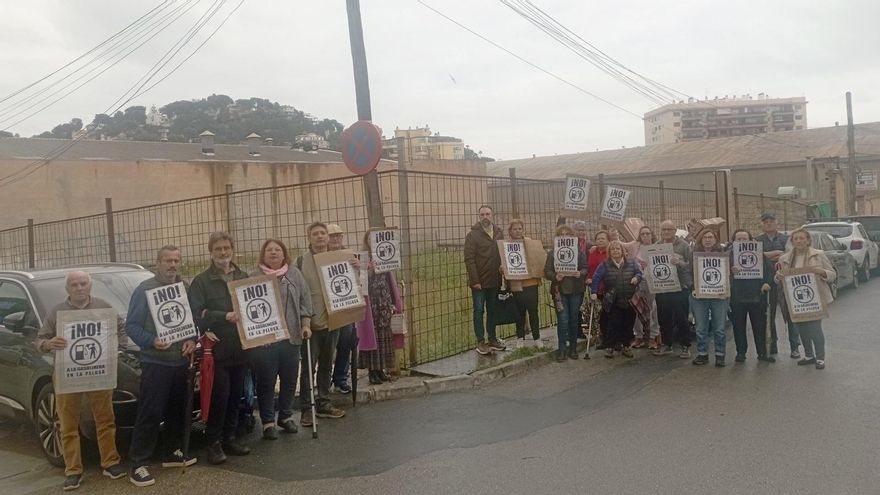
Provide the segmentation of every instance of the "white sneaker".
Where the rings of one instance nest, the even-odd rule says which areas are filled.
[[[540,339],[533,340],[533,347],[540,349],[543,349],[545,346],[542,339],[538,338]]]
[[[521,348],[526,347],[525,338],[520,338],[516,339],[516,348]]]

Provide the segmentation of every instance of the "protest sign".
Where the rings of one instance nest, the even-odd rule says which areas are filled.
[[[375,273],[383,273],[401,269],[400,241],[399,230],[395,227],[378,230],[371,230],[369,235],[371,252],[375,267]]]
[[[694,258],[694,280],[696,297],[702,299],[723,299],[729,297],[730,291],[729,268],[729,257],[725,254],[705,254],[695,253]]]
[[[524,280],[530,278],[527,262],[526,247],[524,241],[511,241],[499,240],[497,243],[502,259],[502,270],[506,279],[511,280]]]
[[[159,287],[145,291],[151,316],[156,330],[157,336],[162,342],[171,343],[197,337],[198,333],[195,326],[185,286],[183,282]]]
[[[733,246],[733,277],[735,279],[763,279],[764,275],[764,270],[763,243],[756,241],[734,241]]]
[[[811,267],[791,269],[784,269],[779,272],[783,278],[783,284],[790,317],[792,322],[803,322],[823,319],[828,317],[827,305],[829,301],[823,301],[820,290],[820,284],[825,282],[819,280],[818,276],[813,272]]]
[[[554,238],[554,269],[556,273],[568,276],[575,276],[579,275],[578,268],[578,238],[573,236],[559,236]]]
[[[100,309],[58,311],[56,323],[56,335],[64,337],[67,341],[67,348],[55,352],[53,383],[56,394],[75,393],[115,389],[117,382],[117,315],[115,309]]]
[[[367,294],[369,289],[369,271],[368,266],[370,259],[370,253],[367,251],[353,251],[353,254],[360,264],[360,267],[358,281],[362,294]]]
[[[336,329],[348,324],[363,320],[365,311],[365,297],[358,284],[358,275],[350,262],[354,256],[351,250],[340,250],[316,254],[314,257],[316,265],[321,277],[322,289],[322,294],[328,314],[328,328]],[[366,265],[361,267],[366,270]]]
[[[627,206],[628,201],[631,191],[626,190],[613,186],[607,186],[600,217],[617,222],[623,222]]]
[[[566,179],[565,195],[563,201],[563,206],[560,211],[560,216],[566,218],[587,218],[588,199],[591,182],[586,176],[567,174]]]
[[[276,276],[264,275],[229,282],[228,287],[232,297],[233,307],[239,318],[237,323],[242,349],[247,349],[266,345],[289,338],[289,334],[282,303],[280,296],[281,291]]]
[[[682,291],[679,278],[677,268],[673,262],[675,255],[672,243],[661,244],[651,245],[645,249],[647,259],[646,278],[649,290],[653,294],[658,294]]]
[[[524,240],[526,252],[528,271],[531,278],[535,278],[542,279],[544,276],[544,269],[547,257],[547,252],[544,248],[542,241],[538,239],[525,238]]]

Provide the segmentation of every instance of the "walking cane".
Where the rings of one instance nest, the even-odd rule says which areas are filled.
[[[770,290],[766,294],[765,326],[765,346],[765,355],[769,360],[771,356],[770,352],[771,344],[771,319]]]
[[[591,343],[592,331],[593,313],[595,305],[591,299],[588,299],[590,308],[589,317],[587,324],[587,330],[586,335],[587,339],[586,348],[586,353],[584,357],[585,361],[591,359],[590,354],[590,347]]]
[[[317,423],[316,411],[315,396],[314,388],[315,390],[315,385],[314,372],[312,366],[312,359],[310,347],[310,339],[307,339],[306,343],[307,355],[307,363],[309,371],[310,399],[310,405],[312,418],[312,438],[317,440],[318,436],[316,425]]]

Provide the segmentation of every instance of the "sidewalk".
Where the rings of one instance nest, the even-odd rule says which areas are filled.
[[[557,348],[556,326],[542,329],[541,333],[544,349],[534,355],[505,362],[505,358],[515,350],[517,338],[509,339],[505,342],[509,349],[505,351],[499,351],[487,356],[478,355],[473,349],[453,356],[417,366],[410,370],[410,376],[401,376],[398,380],[378,385],[369,384],[366,370],[358,370],[357,405],[400,399],[415,398],[441,393],[470,390],[526,371],[552,362],[555,356],[553,351]],[[333,403],[337,406],[351,406],[352,398],[350,394],[333,394]],[[583,340],[578,343],[579,352],[583,352],[587,342]],[[529,337],[525,342],[525,347],[532,347],[533,343]]]

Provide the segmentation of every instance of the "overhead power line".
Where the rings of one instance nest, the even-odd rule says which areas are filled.
[[[601,97],[566,79],[528,60],[459,22],[421,0],[417,0],[421,5],[438,15],[475,36],[536,69],[591,97],[629,114],[641,120],[642,116],[623,107],[613,102]]]

